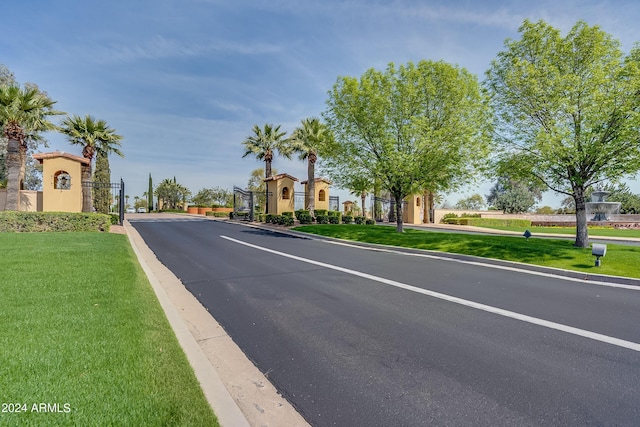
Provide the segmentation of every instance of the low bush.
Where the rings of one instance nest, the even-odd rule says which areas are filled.
[[[466,225],[484,227],[496,227],[506,226],[527,227],[531,227],[531,220],[521,219],[510,219],[488,218],[458,218],[458,225]]]
[[[296,211],[295,212],[295,216],[297,220],[298,220],[300,224],[310,224],[314,221],[308,210],[298,210]]]
[[[375,225],[375,220],[371,219],[366,219],[365,224],[368,225]]]
[[[218,212],[209,211],[205,212],[206,217],[207,216],[212,216],[218,218],[229,218],[231,213],[232,212]]]
[[[341,214],[339,211],[329,211],[328,214],[328,219],[329,223],[334,224],[340,224]]]
[[[454,213],[448,213],[444,214],[441,220],[441,223],[448,224],[458,224],[458,215]]]
[[[51,232],[70,231],[74,232],[99,231],[109,231],[112,219],[110,215],[95,213],[41,212],[26,212],[4,211],[0,213],[0,232]]]
[[[116,225],[120,223],[120,218],[118,214],[109,214],[110,218],[110,221],[111,225]]]
[[[329,216],[325,214],[318,214],[316,210],[316,222],[319,224],[328,224],[329,222]]]
[[[325,209],[317,209],[315,210],[315,214],[316,216],[320,215],[324,216],[328,215],[328,211]]]
[[[354,217],[350,215],[344,215],[342,218],[342,223],[345,224],[352,224],[354,219]]]
[[[256,215],[256,221],[261,222],[265,222],[266,220],[266,215],[262,213],[260,213]]]
[[[293,226],[294,224],[293,212],[283,212],[283,214],[276,217],[276,222],[278,225],[289,226]],[[292,215],[287,215],[290,214]]]
[[[360,225],[365,223],[365,217],[363,216],[355,216],[354,219],[355,224],[356,224]]]
[[[265,215],[265,223],[270,223],[275,224],[276,222],[277,215],[271,214],[269,213]]]

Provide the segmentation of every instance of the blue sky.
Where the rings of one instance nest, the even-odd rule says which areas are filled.
[[[141,195],[147,188],[149,172],[156,182],[173,177],[196,193],[201,187],[246,185],[250,172],[263,164],[243,155],[242,141],[250,134],[253,124],[276,123],[290,133],[304,117],[317,116],[324,110],[327,92],[341,75],[359,76],[367,69],[425,59],[447,61],[468,69],[482,80],[490,62],[502,48],[506,38],[518,38],[517,30],[524,19],[542,19],[566,32],[579,20],[598,25],[621,41],[626,52],[640,39],[640,2],[632,0],[589,1],[559,0],[522,1],[462,0],[436,1],[292,0],[8,0],[3,3],[2,36],[0,40],[0,61],[13,71],[19,83],[35,82],[57,102],[57,108],[71,114],[90,115],[105,120],[123,136],[125,159],[111,158],[112,179],[124,178],[129,196]],[[302,161],[276,158],[273,167],[305,180],[307,168]],[[492,183],[482,182],[443,197],[451,204],[473,193],[487,194]],[[50,134],[48,151],[58,150],[81,154],[60,135]],[[549,192],[542,203],[560,204]],[[342,201],[353,197],[334,188]],[[640,194],[640,184],[631,181],[631,189]]]

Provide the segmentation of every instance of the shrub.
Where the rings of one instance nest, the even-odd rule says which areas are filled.
[[[353,218],[355,219],[354,220],[355,224],[359,224],[360,225],[365,223],[365,217],[363,216],[357,216]]]
[[[342,223],[345,224],[352,224],[354,219],[353,216],[349,215],[346,215],[342,217]]]
[[[4,211],[0,213],[0,232],[50,232],[66,231],[81,232],[90,231],[109,231],[112,219],[109,215],[96,213],[78,213],[56,212],[26,212]]]
[[[218,212],[209,211],[205,212],[206,217],[207,216],[212,216],[218,218],[229,218],[231,213],[232,212]]]
[[[459,218],[457,222],[461,225],[480,226],[492,227],[495,226],[506,226],[527,227],[531,227],[531,220],[521,219],[511,219],[489,218]]]
[[[326,215],[316,214],[316,222],[319,224],[327,224],[329,223],[329,219],[328,215]]]
[[[368,225],[375,225],[375,220],[371,219],[366,219],[365,224]]]
[[[110,221],[111,225],[116,225],[120,223],[120,219],[118,214],[109,214],[110,218]]]
[[[441,220],[441,223],[448,224],[458,224],[458,215],[454,213],[448,213],[444,214]]]
[[[260,213],[256,215],[256,220],[259,222],[265,222],[266,220],[266,215],[262,213]]]
[[[281,225],[288,226],[292,226],[294,223],[293,213],[291,212],[284,212],[283,215],[278,216],[278,224]],[[292,215],[287,215],[289,213]]]
[[[328,219],[329,223],[334,224],[340,224],[341,214],[339,211],[329,211],[328,214]]]
[[[282,212],[283,217],[284,216],[287,216],[293,218],[294,212],[286,211],[288,212]]]
[[[301,224],[308,224],[312,223],[313,219],[310,214],[308,210],[296,210],[295,213],[296,218],[300,223]]]
[[[321,215],[325,216],[328,215],[328,211],[325,209],[316,209],[315,212],[316,216]]]
[[[275,224],[277,216],[269,213],[265,215],[265,222],[267,223],[271,223]]]

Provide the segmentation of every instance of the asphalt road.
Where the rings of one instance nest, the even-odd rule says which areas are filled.
[[[223,222],[204,220],[154,221],[149,217],[129,219],[161,261],[172,270],[213,315],[245,353],[313,426],[539,425],[640,425],[640,289],[606,286],[448,260],[357,248],[313,239],[298,238]]]

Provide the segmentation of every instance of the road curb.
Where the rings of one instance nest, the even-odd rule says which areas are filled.
[[[308,427],[309,425],[287,400],[282,397],[271,383],[245,355],[213,317],[173,273],[160,262],[136,230],[129,222],[125,221],[125,229],[135,253],[149,280],[196,374],[207,399],[214,410],[222,427],[275,427],[279,426]]]
[[[152,268],[152,264],[159,262],[153,253],[146,245],[141,237],[128,221],[124,221],[124,225],[128,238],[141,266],[148,278],[172,328],[192,367],[208,401],[215,412],[219,422],[223,426],[229,426],[250,427],[249,423],[244,415],[225,387],[220,378],[209,362],[209,361],[169,297],[165,289]]]

